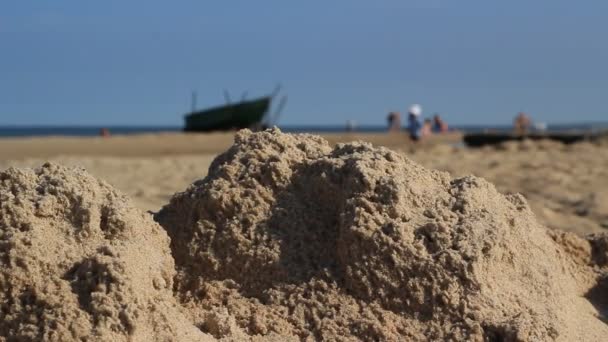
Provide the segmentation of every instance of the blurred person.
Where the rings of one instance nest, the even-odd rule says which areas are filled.
[[[420,117],[422,113],[422,109],[420,105],[414,104],[409,108],[408,113],[408,132],[412,140],[417,141],[421,138],[421,133],[422,125],[420,121]]]
[[[527,114],[523,112],[519,112],[517,116],[515,117],[514,122],[514,129],[515,133],[520,135],[527,134],[531,128],[532,122],[530,118]]]
[[[427,119],[429,118],[425,119],[421,129],[421,137],[424,138],[431,136],[433,133],[432,123],[431,119]]]
[[[444,133],[448,132],[449,129],[447,123],[441,118],[439,114],[436,113],[433,118],[433,132],[438,133]]]
[[[389,132],[399,132],[401,129],[401,116],[399,112],[390,112],[387,118],[389,129],[388,127]]]
[[[101,137],[108,137],[110,136],[110,132],[108,128],[101,128],[99,133]]]

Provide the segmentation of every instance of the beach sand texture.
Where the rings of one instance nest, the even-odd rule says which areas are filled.
[[[494,184],[502,193],[521,193],[526,197],[538,219],[547,226],[581,234],[604,231],[608,225],[608,150],[605,143],[596,144],[582,143],[569,146],[548,141],[534,142],[511,142],[492,148],[468,149],[437,142],[414,147],[402,134],[331,134],[325,136],[331,144],[358,139],[391,148],[430,168],[446,171],[458,176],[473,175],[482,177]],[[182,191],[192,182],[205,176],[212,160],[232,144],[234,134],[190,134],[184,135],[170,134],[113,137],[109,140],[98,138],[33,138],[0,140],[0,170],[10,166],[25,167],[36,167],[49,160],[64,165],[81,166],[97,177],[105,180],[131,197],[140,209],[156,211],[167,202],[175,192]],[[450,136],[446,140],[451,142],[459,136]]]
[[[569,146],[547,142],[506,143],[496,148],[470,150],[442,144],[412,145],[402,136],[377,136],[373,142],[395,149],[376,148],[367,143],[334,144],[351,139],[347,136],[327,140],[309,135],[289,135],[274,131],[253,134],[243,130],[232,145],[233,135],[193,136],[170,134],[110,138],[43,138],[0,141],[2,148],[0,195],[0,260],[2,264],[0,338],[31,340],[176,340],[358,340],[601,341],[608,337],[608,327],[605,323],[608,255],[606,183],[607,146],[585,143]],[[58,146],[77,142],[79,146],[64,151]],[[60,165],[85,167],[88,172]],[[215,158],[221,145],[226,152]],[[192,138],[204,146],[192,146]]]
[[[0,160],[5,160],[29,158],[50,158],[58,155],[67,156],[102,156],[125,157],[160,156],[188,154],[217,154],[222,152],[232,145],[234,132],[219,132],[215,133],[164,133],[150,134],[118,135],[107,137],[68,137],[58,136],[40,137],[6,138],[0,139]],[[383,146],[391,148],[398,148],[411,142],[405,133],[384,134],[380,133],[354,133],[326,133],[321,135],[332,144],[360,140],[366,141],[378,146]],[[438,136],[429,142],[425,142],[424,145],[432,145],[448,142],[460,142],[462,135],[459,131],[449,134]]]

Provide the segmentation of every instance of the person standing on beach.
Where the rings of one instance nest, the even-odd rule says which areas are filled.
[[[431,136],[433,134],[432,123],[431,119],[427,119],[429,118],[425,119],[421,129],[421,137],[424,138]]]
[[[433,132],[438,133],[444,133],[448,132],[448,126],[446,122],[442,119],[438,113],[436,113],[433,118]]]
[[[420,121],[420,117],[422,113],[422,109],[420,105],[414,104],[409,108],[408,115],[408,130],[411,140],[417,141],[421,138],[422,130],[422,125]]]
[[[519,112],[517,116],[515,117],[514,122],[514,128],[515,134],[520,135],[524,135],[528,133],[530,129],[532,124],[532,120],[530,118],[527,114],[523,112]]]
[[[388,123],[389,127],[389,132],[399,132],[401,129],[401,118],[400,113],[396,112],[390,112],[387,118]]]

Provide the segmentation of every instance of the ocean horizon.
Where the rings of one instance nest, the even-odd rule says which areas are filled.
[[[71,136],[99,136],[102,128],[108,129],[112,135],[118,135],[144,134],[170,132],[182,132],[182,126],[141,126],[129,125],[103,126],[99,125],[75,126],[37,126],[19,125],[7,126],[0,126],[0,138],[17,137]],[[347,131],[346,125],[277,125],[283,132],[297,133],[338,133]],[[551,124],[547,125],[547,130],[554,131],[580,131],[591,132],[608,130],[608,122],[595,123],[555,124]],[[512,125],[454,125],[449,128],[467,133],[476,133],[486,131],[490,131],[507,132],[512,130]],[[355,127],[354,132],[371,133],[379,133],[387,131],[387,126],[383,125],[362,125]]]

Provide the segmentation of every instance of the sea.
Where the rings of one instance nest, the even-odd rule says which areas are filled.
[[[101,128],[107,128],[112,135],[121,135],[155,133],[168,132],[180,132],[183,127],[172,126],[64,126],[0,126],[0,137],[26,137],[49,136],[99,136]],[[300,133],[306,132],[313,133],[334,133],[345,132],[348,128],[344,125],[319,125],[317,126],[295,125],[278,126],[283,132]],[[563,124],[547,125],[546,129],[550,131],[564,132],[568,131],[587,132],[596,132],[608,130],[608,122],[602,123],[589,123]],[[462,131],[466,133],[493,132],[508,132],[512,130],[512,126],[508,125],[457,125],[450,128],[452,129]],[[387,131],[387,126],[369,126],[358,126],[354,127],[355,132],[378,133]]]

